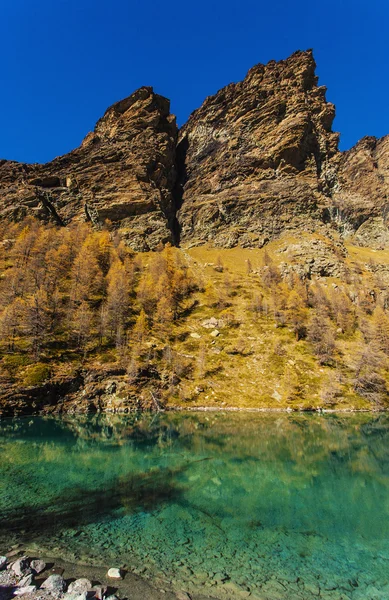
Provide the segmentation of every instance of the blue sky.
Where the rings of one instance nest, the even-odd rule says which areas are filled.
[[[389,0],[325,0],[265,0],[180,0],[163,1],[114,0],[3,0],[0,9],[1,92],[0,97],[0,157],[29,162],[45,162],[76,147],[109,105],[126,96],[142,85],[152,85],[156,92],[171,98],[171,108],[181,125],[205,98],[230,82],[242,79],[250,67],[259,62],[285,58],[298,49],[313,48],[320,82],[328,88],[327,99],[336,104],[337,112],[334,128],[341,132],[341,149],[347,149],[365,135],[381,136],[389,133],[388,97],[389,93],[389,46],[388,42]]]

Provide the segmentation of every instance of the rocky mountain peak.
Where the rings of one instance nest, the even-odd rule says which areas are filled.
[[[133,129],[138,130],[145,129],[151,126],[161,131],[169,130],[175,122],[174,116],[170,114],[170,101],[164,97],[154,93],[153,87],[141,87],[128,97],[114,104],[107,109],[103,116],[97,123],[94,132],[98,136],[112,138],[119,134],[125,134],[126,131],[133,132]]]
[[[170,114],[170,101],[154,93],[152,87],[142,87],[128,97],[111,106],[97,123],[93,133],[88,134],[79,148],[44,165],[27,165],[6,161],[0,167],[0,192],[3,199],[1,213],[2,218],[19,219],[29,214],[64,225],[73,220],[91,220],[96,227],[101,227],[107,219],[114,227],[119,227],[128,244],[137,250],[147,250],[155,248],[161,242],[173,242],[173,225],[175,214],[172,192],[175,182],[175,152],[177,136],[177,128],[174,116]]]
[[[326,98],[326,88],[319,85],[312,50],[296,52],[284,60],[254,65],[241,82],[230,84],[206,99],[178,133],[175,118],[170,112],[170,101],[155,93],[152,87],[141,87],[128,97],[110,106],[79,148],[45,165],[30,165],[7,161],[0,162],[0,219],[19,219],[29,214],[64,225],[73,220],[89,219],[99,228],[108,220],[113,228],[120,228],[125,241],[136,250],[150,250],[167,241],[187,245],[210,243],[224,247],[241,246],[259,247],[286,231],[316,231],[331,227],[344,235],[356,235],[359,243],[389,244],[388,226],[389,138],[365,138],[349,151],[342,154],[338,148],[339,135],[331,130],[336,109]]]
[[[282,212],[287,221],[291,224],[290,211],[313,216],[317,209],[317,193],[328,194],[333,177],[332,159],[338,152],[338,134],[331,129],[335,113],[334,105],[326,101],[325,87],[318,87],[315,72],[315,62],[311,51],[301,51],[282,61],[271,61],[266,65],[259,64],[252,68],[242,82],[228,85],[213,96],[207,98],[203,105],[191,115],[179,134],[179,185],[182,205],[179,215],[183,240],[195,237],[197,242],[216,239],[216,243],[232,245],[237,243],[256,244],[269,235],[275,235],[274,226],[265,224],[267,212],[271,221]],[[205,224],[200,235],[196,234],[196,220]],[[234,232],[226,238],[227,224],[233,224]],[[291,194],[296,198],[295,205],[290,206]]]

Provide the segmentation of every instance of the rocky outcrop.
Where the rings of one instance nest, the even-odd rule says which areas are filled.
[[[88,134],[79,148],[44,165],[32,165],[0,160],[0,219],[18,219],[31,214],[64,225],[74,220],[91,220],[98,228],[108,219],[115,228],[119,226],[128,244],[137,250],[153,249],[161,242],[173,242],[175,212],[171,193],[175,183],[175,153],[177,130],[174,116],[170,114],[169,101],[153,92],[152,88],[143,87],[127,98],[111,106],[97,124],[93,133]]]
[[[355,234],[355,238],[358,243],[375,247],[384,247],[389,245],[388,215],[389,209],[389,135],[380,139],[366,137],[361,140],[350,150],[341,155],[337,176],[332,195],[331,217],[344,235]]]
[[[178,157],[179,172],[178,191],[181,197],[181,206],[178,217],[181,228],[181,242],[190,244],[211,241],[222,246],[259,246],[286,229],[313,229],[323,216],[323,210],[333,183],[334,173],[333,159],[338,155],[338,136],[331,128],[335,113],[334,106],[325,100],[325,87],[318,87],[312,52],[297,52],[284,61],[255,65],[241,83],[231,84],[206,100],[202,106],[193,113],[179,134]]]
[[[145,87],[109,108],[78,149],[45,165],[30,165],[0,160],[0,219],[19,219],[29,214],[64,225],[74,220],[90,220],[98,228],[108,220],[113,228],[120,228],[123,238],[136,250],[155,249],[161,242],[181,243],[185,246],[207,243],[223,247],[260,247],[283,232],[298,231],[328,233],[328,226],[345,237],[352,236],[355,242],[379,248],[389,246],[388,212],[389,160],[389,138],[365,138],[349,151],[342,154],[338,149],[338,134],[331,130],[336,109],[326,99],[326,88],[318,85],[312,51],[298,51],[287,59],[254,66],[242,82],[230,84],[208,99],[190,117],[178,134],[175,119],[169,112],[169,101]]]

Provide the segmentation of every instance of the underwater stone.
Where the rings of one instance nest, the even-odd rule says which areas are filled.
[[[4,569],[6,567],[7,561],[7,557],[4,556],[0,556],[0,570]]]
[[[94,597],[98,600],[103,600],[104,597],[107,591],[107,587],[105,586],[95,586],[90,589],[94,592]]]
[[[108,571],[107,575],[109,578],[122,579],[122,577],[120,569],[116,568],[110,568]]]

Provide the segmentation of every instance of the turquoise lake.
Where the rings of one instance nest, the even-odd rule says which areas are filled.
[[[97,565],[124,565],[156,583],[195,592],[199,590],[214,598],[302,599],[357,600],[389,599],[389,417],[385,414],[324,415],[300,414],[214,413],[171,413],[154,415],[35,417],[0,421],[0,553],[8,550],[13,543],[22,542],[29,551]]]

